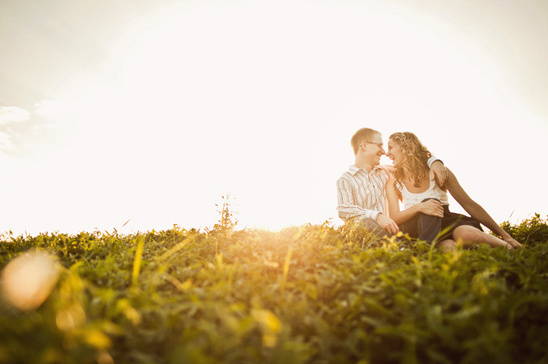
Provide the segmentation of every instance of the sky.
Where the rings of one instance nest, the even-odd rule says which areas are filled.
[[[447,0],[315,0],[184,0],[147,1],[143,0],[1,0],[0,13],[0,231],[34,235],[45,232],[76,233],[83,231],[131,233],[169,229],[175,224],[185,228],[207,228],[216,223],[222,198],[228,194],[238,227],[277,229],[293,225],[341,222],[336,213],[336,180],[355,161],[349,139],[358,128],[369,127],[382,131],[385,144],[390,133],[410,130],[455,173],[463,188],[498,221],[521,222],[537,213],[548,216],[548,195],[542,189],[547,178],[545,142],[548,138],[548,3],[540,0]],[[464,212],[453,199],[451,210]]]

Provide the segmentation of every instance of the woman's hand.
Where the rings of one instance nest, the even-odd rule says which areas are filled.
[[[424,214],[439,217],[443,217],[444,215],[444,211],[443,206],[439,201],[434,199],[429,199],[431,200],[424,201],[420,203],[420,211]]]
[[[515,249],[516,248],[520,248],[523,246],[518,241],[511,237],[510,237],[503,238],[503,240],[510,245]]]

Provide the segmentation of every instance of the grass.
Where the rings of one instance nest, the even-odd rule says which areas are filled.
[[[0,363],[414,363],[539,363],[548,362],[548,222],[536,216],[517,225],[501,225],[526,245],[524,249],[513,251],[483,247],[477,249],[443,253],[424,243],[404,239],[384,241],[372,237],[360,226],[305,225],[274,232],[259,230],[236,230],[232,222],[225,222],[205,231],[175,227],[170,230],[131,235],[113,233],[47,234],[26,237],[5,235],[0,243],[0,268],[4,268],[17,256],[33,250],[50,252],[60,269],[59,278],[47,299],[36,308],[16,309],[4,298],[0,306]]]

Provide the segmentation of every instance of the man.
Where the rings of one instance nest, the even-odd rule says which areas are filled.
[[[351,143],[355,157],[355,163],[337,180],[338,216],[344,220],[352,219],[361,221],[376,234],[381,237],[386,235],[390,236],[398,233],[399,227],[386,213],[385,186],[389,178],[389,168],[380,165],[380,157],[385,154],[381,133],[375,130],[367,128],[361,128],[352,136]],[[441,161],[432,156],[428,162],[439,184],[443,185],[447,176],[447,170]],[[419,235],[419,239],[422,233],[433,234],[438,232],[432,232],[430,227],[419,224]]]

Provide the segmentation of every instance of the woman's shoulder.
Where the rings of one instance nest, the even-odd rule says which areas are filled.
[[[402,182],[398,181],[394,176],[395,175],[390,174],[389,177],[389,178],[386,184],[388,188],[392,188],[397,190],[401,192],[401,191],[405,189],[405,187]]]

